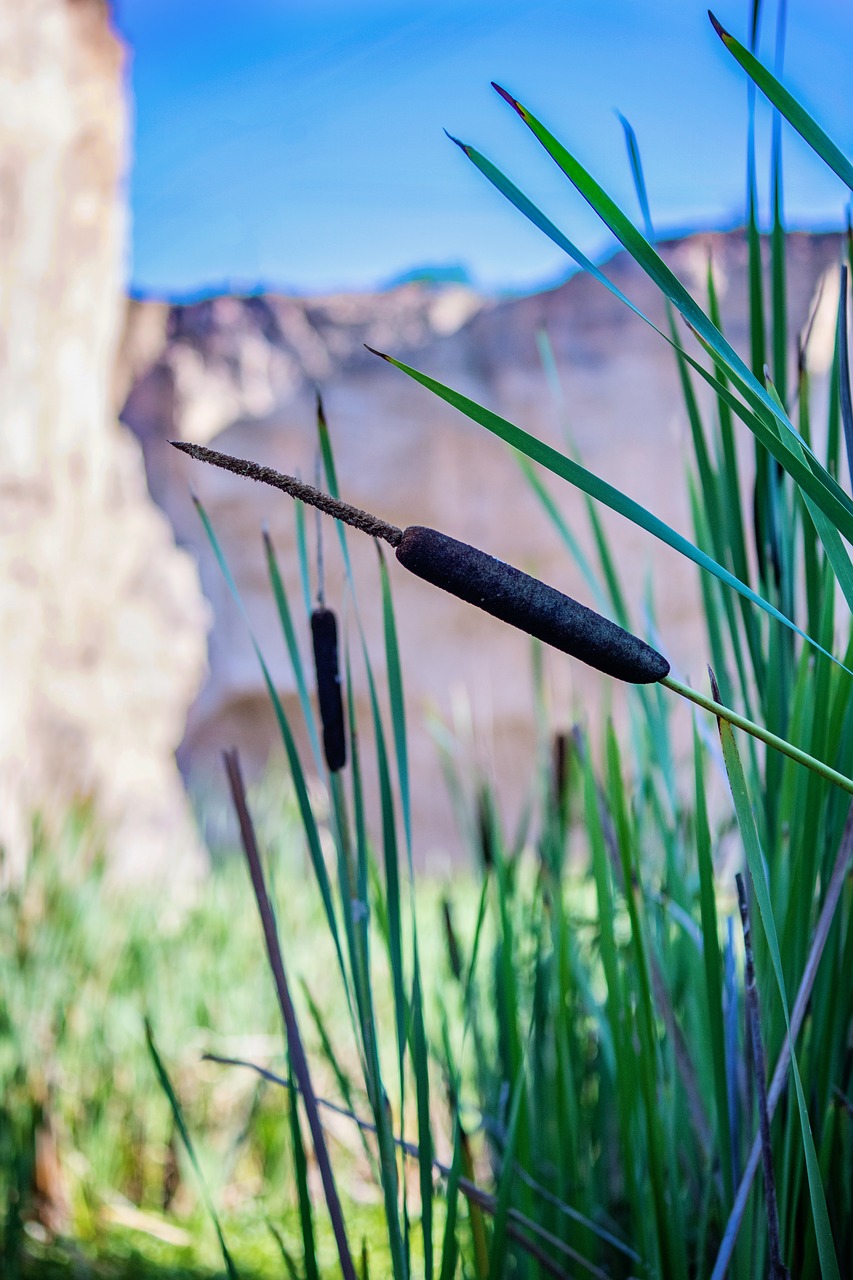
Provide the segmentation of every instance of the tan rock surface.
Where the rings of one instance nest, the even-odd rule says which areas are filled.
[[[122,188],[126,150],[123,55],[102,0],[0,0],[0,672],[0,837],[4,875],[16,873],[27,854],[32,813],[61,817],[72,801],[90,800],[104,830],[109,854],[123,875],[192,872],[204,863],[174,758],[189,703],[203,678],[206,611],[192,558],[175,548],[169,523],[149,499],[139,444],[115,418],[112,389],[121,319],[126,220]]]
[[[192,439],[311,478],[315,468],[314,387],[321,387],[331,429],[343,497],[398,524],[427,523],[483,548],[590,602],[589,592],[503,444],[363,349],[363,342],[397,355],[551,442],[559,443],[564,414],[587,466],[690,536],[685,471],[690,450],[670,348],[591,278],[579,274],[558,288],[518,300],[491,302],[411,285],[373,296],[302,300],[282,297],[219,298],[170,310],[161,354],[138,359],[130,329],[123,357],[138,373],[122,415],[143,442],[151,492],[167,512],[181,540],[195,549],[216,622],[210,638],[210,677],[190,716],[180,759],[190,775],[213,777],[218,749],[236,740],[259,770],[277,737],[246,631],[204,540],[187,492],[191,483],[212,515],[257,633],[296,723],[300,716],[266,576],[259,535],[263,521],[270,525],[307,643],[299,593],[292,503],[282,495],[180,457],[165,442],[170,438]],[[469,703],[479,760],[496,775],[509,813],[516,811],[528,782],[533,742],[530,645],[524,636],[414,579],[390,559],[407,690],[418,857],[453,852],[457,842],[426,711],[446,720]],[[707,653],[698,616],[697,570],[619,518],[605,517],[638,633],[652,639],[642,602],[651,574],[660,645],[680,670],[701,682]],[[746,249],[741,234],[697,236],[663,246],[665,258],[700,296],[712,252],[728,337],[746,349]],[[546,663],[557,720],[600,722],[603,708],[623,697],[610,681],[553,653]],[[803,325],[821,275],[837,260],[838,238],[801,235],[791,239],[789,267],[792,324]],[[364,538],[351,538],[362,615],[372,658],[382,672],[382,631],[375,552]],[[611,277],[659,325],[665,320],[657,291],[623,253],[606,266]],[[576,490],[547,476],[548,487],[585,547],[590,548],[583,500]],[[353,640],[353,615],[345,604],[334,530],[327,526],[328,596],[344,613]],[[540,328],[548,332],[565,392],[562,410],[548,388],[535,341]],[[355,657],[358,702],[365,709],[365,679]]]

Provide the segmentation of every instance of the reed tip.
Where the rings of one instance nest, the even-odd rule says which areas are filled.
[[[725,30],[712,11],[709,8],[708,12],[708,16],[718,36],[725,42],[731,39],[730,34]]]
[[[525,113],[519,102],[496,82],[492,81],[492,86],[499,95],[523,118]]]

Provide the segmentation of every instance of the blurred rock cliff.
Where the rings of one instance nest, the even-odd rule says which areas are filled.
[[[63,815],[73,801],[91,804],[121,874],[190,873],[202,864],[202,854],[173,754],[184,733],[185,715],[203,677],[208,616],[191,556],[177,549],[168,520],[149,498],[140,446],[114,412],[114,368],[123,319],[126,218],[127,113],[123,80],[124,51],[113,33],[103,0],[0,0],[0,691],[0,838],[4,877],[17,872],[28,852],[32,814]]]

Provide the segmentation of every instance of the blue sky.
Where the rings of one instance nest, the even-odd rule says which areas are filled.
[[[118,24],[132,48],[129,76],[135,102],[130,282],[140,292],[173,297],[213,289],[267,287],[302,292],[373,288],[414,266],[462,263],[482,288],[526,288],[554,280],[568,268],[566,259],[502,200],[444,135],[443,128],[485,151],[589,253],[602,253],[610,244],[605,231],[489,84],[497,79],[542,118],[618,200],[635,210],[618,109],[630,119],[639,136],[658,231],[733,224],[742,217],[746,80],[714,35],[701,0],[332,0],[115,0]],[[853,68],[853,5],[847,0],[789,0],[784,77],[844,149],[853,152],[853,116],[848,107]],[[844,210],[845,190],[786,130],[785,167],[789,222],[804,225],[837,224]],[[746,0],[719,0],[715,10],[722,23],[745,40],[749,13]],[[765,3],[763,55],[772,60],[776,7]]]

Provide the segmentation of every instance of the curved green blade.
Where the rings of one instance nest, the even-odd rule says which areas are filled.
[[[144,1020],[144,1028],[147,1045],[159,1083],[170,1105],[174,1123],[197,1177],[201,1192],[203,1202],[214,1227],[229,1280],[239,1280],[239,1275],[227,1246],[221,1224],[199,1162],[180,1103],[155,1041],[152,1025],[147,1015]]]
[[[691,330],[718,365],[725,365],[731,380],[752,408],[742,405],[723,384],[700,365],[639,308],[490,161],[473,147],[448,135],[495,188],[541,231],[672,347],[679,358],[683,359],[724,398],[758,440],[813,499],[846,537],[853,543],[853,503],[823,466],[816,459],[790,423],[780,406],[737,357],[738,367],[733,367],[707,336],[710,331],[720,333],[707,317],[701,331],[685,316]],[[643,240],[650,254],[660,262],[647,242]],[[694,301],[693,308],[704,316]],[[768,416],[768,405],[774,417]]]
[[[771,72],[764,67],[744,46],[725,30],[710,10],[709,18],[725,46],[755,84],[807,143],[853,192],[853,164],[813,118]]]
[[[841,662],[773,605],[685,537],[630,497],[526,431],[427,375],[387,355],[367,348],[519,451],[660,540],[736,591],[800,637],[839,666],[853,675]]]
[[[739,355],[644,236],[591,175],[557,138],[524,106],[495,83],[494,88],[517,113],[565,175],[644,271],[676,308],[698,336],[708,343],[715,355],[749,391],[750,396],[770,412],[784,430],[796,433],[793,424]]]

